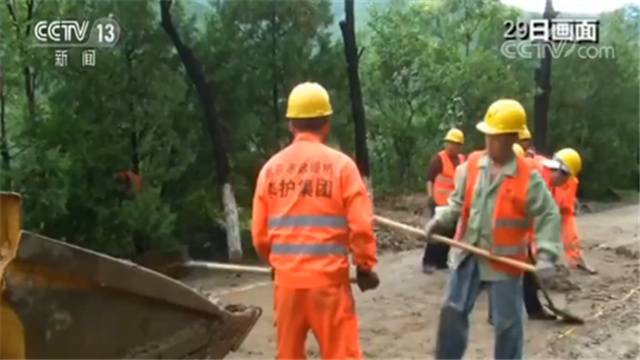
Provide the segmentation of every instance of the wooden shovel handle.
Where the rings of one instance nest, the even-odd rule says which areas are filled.
[[[434,234],[432,239],[450,246],[460,248],[479,256],[505,264],[509,265],[524,271],[534,272],[536,267],[528,263],[505,257],[493,255],[488,251],[463,242],[453,240],[443,236]],[[387,218],[375,215],[374,217],[375,221],[381,225],[398,230],[407,234],[423,237],[425,236],[424,230],[413,227]]]
[[[213,262],[201,261],[195,261],[191,260],[184,264],[187,266],[203,268],[211,270],[220,270],[225,271],[240,272],[260,274],[271,275],[271,268],[267,267],[259,266],[254,266],[234,264]],[[350,278],[350,283],[355,283],[357,282],[355,278]]]
[[[267,275],[271,273],[271,268],[259,266],[252,266],[235,264],[200,261],[196,261],[192,260],[185,263],[186,266],[209,269],[212,270],[218,270],[231,271],[251,273],[262,274],[267,274]]]

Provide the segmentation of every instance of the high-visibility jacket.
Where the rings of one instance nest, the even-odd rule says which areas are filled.
[[[517,170],[514,177],[508,176],[504,178],[498,192],[493,217],[491,254],[503,256],[526,262],[528,258],[527,254],[529,239],[527,235],[531,225],[531,221],[526,212],[528,191],[532,168],[530,162],[516,156]],[[468,159],[466,184],[462,215],[461,236],[463,236],[469,221],[471,207],[478,178],[480,174],[479,161],[486,152],[478,151],[469,155]],[[495,270],[514,275],[520,275],[522,271],[510,266],[495,262],[490,263]]]
[[[562,218],[562,236],[565,253],[567,259],[570,264],[575,264],[582,255],[580,237],[577,228],[575,217],[575,207],[577,190],[579,182],[577,178],[573,176],[569,178],[565,184],[558,186],[553,186],[553,170],[542,165],[542,161],[547,158],[537,155],[531,160],[540,173],[557,205]],[[531,241],[535,242],[533,227],[530,232]],[[534,254],[537,252],[537,247],[533,246]]]
[[[567,181],[567,182],[560,186],[553,186],[551,189],[552,194],[562,216],[569,215],[575,215],[575,210],[576,196],[579,183],[577,177],[571,176]]]
[[[559,209],[561,215],[575,215],[575,208],[576,198],[579,181],[576,176],[571,176],[563,185],[557,186],[553,185],[553,180],[554,170],[544,166],[542,162],[547,158],[538,155],[532,159],[536,169],[539,171],[554,199]]]
[[[582,257],[582,249],[580,236],[578,232],[575,211],[576,197],[579,181],[575,176],[571,176],[563,185],[557,186],[552,186],[550,190],[557,205],[562,218],[562,237],[566,259],[571,266],[576,266]]]
[[[355,265],[364,270],[371,270],[377,262],[375,236],[373,230],[373,207],[368,192],[355,164],[348,156],[323,144],[317,136],[307,133],[301,133],[296,136],[293,143],[272,157],[260,171],[253,203],[252,230],[253,242],[258,254],[275,268],[275,285],[294,288],[312,288],[349,282],[349,267],[348,256],[350,251]]]
[[[440,158],[442,165],[441,173],[436,176],[433,186],[433,197],[437,206],[447,205],[449,196],[453,191],[455,187],[454,178],[456,165],[455,167],[446,151],[442,150],[438,154]],[[459,163],[460,165],[464,161],[464,156],[458,153]]]

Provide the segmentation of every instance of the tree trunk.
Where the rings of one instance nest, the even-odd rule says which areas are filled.
[[[242,256],[241,240],[239,228],[239,219],[237,205],[230,182],[223,185],[223,200],[226,224],[227,226],[227,237],[228,253],[231,258],[236,258],[240,259]]]
[[[136,175],[140,175],[140,170],[139,147],[139,140],[137,130],[136,121],[133,117],[132,124],[133,128],[130,133],[131,155],[132,170]]]
[[[2,169],[5,174],[10,170],[10,155],[8,147],[8,143],[5,119],[5,105],[4,82],[4,67],[0,64],[0,142],[0,152],[2,159]],[[5,182],[2,186],[6,189],[11,189],[10,180],[6,177]]]
[[[188,46],[183,43],[172,21],[170,13],[171,0],[160,0],[161,22],[162,26],[174,45],[189,77],[193,83],[204,112],[204,124],[213,145],[216,171],[218,183],[222,194],[226,217],[226,228],[229,260],[240,260],[242,256],[242,250],[239,235],[239,225],[237,207],[229,179],[230,167],[223,139],[222,130],[215,107],[216,99],[214,87],[208,82],[202,66]]]
[[[353,117],[355,128],[355,143],[356,161],[358,168],[366,183],[370,185],[370,171],[366,139],[366,122],[359,76],[359,57],[355,33],[354,0],[345,0],[345,20],[340,21],[340,27],[344,43],[345,55],[346,60]],[[370,193],[374,190],[369,186]]]
[[[272,110],[274,125],[273,124],[274,134],[274,139],[278,139],[280,138],[279,126],[282,119],[280,118],[279,101],[279,91],[278,87],[279,79],[278,61],[277,56],[278,55],[277,48],[278,27],[277,18],[277,0],[272,0],[272,25],[271,23],[272,57]],[[276,140],[273,145],[277,147],[277,140]]]
[[[129,133],[131,150],[130,156],[131,166],[131,171],[137,175],[141,174],[140,173],[139,136],[137,121],[135,114],[135,105],[133,102],[133,98],[129,97],[128,104],[129,115],[131,120],[131,128]],[[125,56],[128,72],[128,83],[130,88],[136,88],[137,81],[134,77],[133,62],[133,53],[134,49],[130,48],[125,50]]]
[[[544,56],[540,62],[540,67],[536,69],[534,74],[537,90],[534,100],[534,146],[538,152],[547,155],[549,154],[547,139],[548,137],[548,113],[550,101],[551,83],[551,52],[549,47],[545,47]],[[558,15],[553,9],[551,0],[547,0],[544,13],[544,18],[551,20]]]
[[[26,58],[26,52],[24,48],[25,41],[21,41],[19,48],[19,52],[22,59],[26,64],[23,67],[23,75],[25,86],[25,93],[27,100],[27,105],[29,125],[29,130],[33,130],[35,119],[36,108],[35,103],[35,86],[36,74],[33,68],[30,67]],[[13,21],[17,36],[20,38],[24,35],[24,39],[28,38],[31,34],[31,25],[35,10],[35,0],[26,0],[27,12],[24,22],[25,26],[24,33],[22,33],[15,6],[15,2],[11,2],[7,0],[6,3],[7,9]]]
[[[35,74],[30,66],[25,66],[23,70],[25,85],[25,91],[27,99],[28,111],[29,120],[32,131],[35,124],[35,112],[36,114],[35,105]]]

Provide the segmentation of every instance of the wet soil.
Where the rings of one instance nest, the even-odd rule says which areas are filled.
[[[637,258],[640,253],[638,205],[627,205],[594,213],[581,213],[578,222],[586,258],[591,266],[598,270],[598,274],[592,275],[576,270],[571,270],[570,279],[578,288],[568,292],[553,292],[552,297],[558,307],[567,307],[573,313],[587,319],[586,324],[577,326],[555,321],[526,321],[525,338],[525,353],[528,358],[541,359],[576,359],[581,358],[638,359],[640,355],[640,265]],[[385,359],[432,358],[440,306],[442,301],[447,274],[444,270],[428,276],[421,272],[422,241],[378,228],[381,255],[378,270],[382,283],[374,292],[361,293],[353,287],[360,321],[362,346],[366,357]],[[234,359],[254,359],[273,358],[275,354],[275,339],[271,282],[264,275],[212,274],[203,273],[186,280],[193,286],[218,295],[222,302],[262,306],[264,314],[238,351],[227,356]],[[487,295],[481,294],[471,318],[471,329],[466,358],[473,359],[493,358],[493,329],[487,322]],[[425,207],[420,196],[387,200],[377,204],[377,213],[414,226],[423,226],[425,219]],[[310,333],[307,344],[309,357],[318,357],[318,347]]]

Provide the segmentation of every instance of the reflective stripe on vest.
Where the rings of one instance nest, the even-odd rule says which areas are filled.
[[[271,248],[272,253],[283,255],[342,255],[346,256],[348,254],[348,250],[346,246],[341,244],[273,244]]]
[[[442,183],[454,185],[454,179],[450,177],[445,176],[445,175],[440,174],[436,176],[435,181],[438,182],[442,182]]]
[[[502,256],[514,256],[522,254],[527,252],[528,244],[523,245],[504,245],[498,246],[494,245],[492,248],[491,253],[495,255]]]
[[[528,219],[520,219],[516,218],[512,219],[506,218],[495,219],[494,228],[498,228],[521,229],[529,229],[531,224]]]
[[[301,216],[286,216],[274,218],[270,218],[268,224],[268,229],[290,227],[319,227],[334,228],[347,229],[347,221],[345,217],[339,216],[328,216],[306,215]]]

